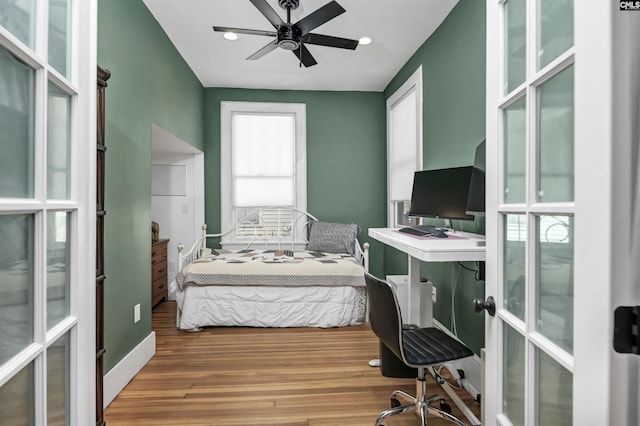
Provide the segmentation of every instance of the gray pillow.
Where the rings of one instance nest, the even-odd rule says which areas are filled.
[[[360,231],[360,227],[355,224],[347,224],[323,222],[312,222],[310,226],[309,241],[306,250],[333,253],[347,253],[353,256],[355,255],[355,241]]]

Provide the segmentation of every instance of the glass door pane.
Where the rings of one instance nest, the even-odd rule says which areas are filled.
[[[33,171],[34,167],[35,101],[35,71],[0,46],[0,130],[0,149],[3,153],[0,157],[0,197],[17,198],[32,198],[34,193]]]
[[[538,308],[537,325],[538,331],[568,353],[573,353],[573,264],[574,254],[573,217],[565,216],[540,216],[538,222],[539,229],[538,254]]]
[[[540,0],[538,12],[538,69],[542,68],[568,49],[573,45],[573,0]]]
[[[64,76],[70,78],[70,48],[69,43],[71,39],[70,34],[70,0],[49,0],[49,21],[48,44],[49,52],[48,56],[49,64]]]
[[[573,65],[562,71],[539,87],[539,117],[538,124],[539,154],[538,163],[539,177],[538,202],[562,202],[573,201],[574,197],[574,112]]]
[[[503,131],[504,147],[504,203],[521,203],[525,201],[526,191],[526,113],[526,98],[523,97],[504,109],[503,115],[504,127]]]
[[[525,78],[526,60],[526,0],[506,0],[504,8],[504,26],[505,30],[504,41],[505,73],[504,92],[505,94],[510,92],[524,82]]]
[[[35,47],[35,13],[36,9],[35,4],[36,0],[0,0],[0,25],[2,25],[20,41],[32,49]]]
[[[0,389],[0,413],[2,413],[0,420],[3,424],[14,426],[35,426],[34,399],[34,368],[33,363],[31,363],[15,375],[5,384]]]
[[[504,306],[511,313],[523,321],[525,320],[526,293],[525,289],[526,267],[526,241],[527,231],[526,216],[522,215],[505,215],[504,244],[504,269],[503,273],[504,291]]]
[[[69,408],[70,404],[69,398],[70,358],[70,337],[68,332],[47,348],[47,426],[66,426],[70,424]]]
[[[0,310],[4,313],[0,317],[0,366],[19,353],[34,341],[34,260],[33,256],[34,248],[34,215],[0,215]]]
[[[70,269],[70,248],[69,244],[70,214],[66,212],[53,212],[48,214],[48,218],[47,222],[48,232],[47,267],[47,327],[49,330],[58,323],[69,315]]]
[[[503,328],[503,352],[502,390],[503,394],[502,403],[502,408],[503,412],[509,419],[513,426],[525,426],[525,341],[522,335],[504,323]]]
[[[70,131],[71,97],[53,84],[49,83],[48,103],[47,162],[47,198],[52,199],[69,199],[70,173],[70,149],[71,133]]]
[[[573,375],[549,356],[539,349],[536,351],[537,367],[536,365],[538,387],[537,398],[538,402],[537,407],[537,424],[547,426],[561,426],[572,425],[573,408]]]

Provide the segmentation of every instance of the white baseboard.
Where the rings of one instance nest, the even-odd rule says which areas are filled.
[[[108,406],[132,379],[147,363],[154,355],[156,345],[155,332],[153,331],[141,342],[119,362],[107,373],[103,377],[103,405],[106,409]]]
[[[474,356],[446,363],[457,369],[463,370],[466,378],[461,381],[463,386],[475,400],[478,400],[482,387],[482,371],[483,361],[479,356],[474,354]],[[434,318],[434,326],[440,329],[455,339],[461,341],[455,335],[444,326],[436,320]],[[452,374],[457,374],[457,372],[453,372]]]

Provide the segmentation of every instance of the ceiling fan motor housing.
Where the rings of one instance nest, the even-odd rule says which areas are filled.
[[[279,47],[285,50],[295,50],[299,47],[300,43],[300,36],[299,31],[295,30],[298,29],[291,25],[281,25],[278,29],[277,39],[277,43]]]
[[[280,6],[284,9],[289,9],[294,10],[298,8],[299,4],[299,0],[279,0],[278,2]]]

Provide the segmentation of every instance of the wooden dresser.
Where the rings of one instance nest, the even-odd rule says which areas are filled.
[[[167,285],[167,249],[168,239],[161,239],[155,242],[152,242],[151,261],[152,268],[151,293],[151,306],[154,307],[163,300],[168,300]]]

